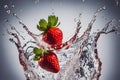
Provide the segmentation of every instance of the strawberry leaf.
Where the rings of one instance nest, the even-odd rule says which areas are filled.
[[[58,21],[58,17],[57,16],[54,24],[54,27],[56,25]]]
[[[42,51],[38,48],[36,46],[33,50],[34,54],[40,54],[41,52]]]
[[[37,48],[36,46],[33,50],[34,55],[35,53],[34,60],[39,60],[41,56],[42,57],[45,53],[45,50]]]
[[[45,19],[41,19],[39,22],[39,26],[38,24],[37,27],[40,31],[45,31],[47,28],[48,23],[47,22]]]
[[[35,54],[34,59],[36,61],[38,61],[40,58],[40,56],[36,56]]]
[[[48,17],[48,27],[52,27],[56,25],[58,21],[58,17],[54,16],[56,15],[51,15],[49,16]]]

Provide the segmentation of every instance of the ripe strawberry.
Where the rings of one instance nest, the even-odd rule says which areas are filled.
[[[41,67],[46,70],[51,72],[55,73],[59,72],[60,68],[59,64],[58,59],[55,53],[51,52],[47,54],[40,58],[39,62],[38,62]]]
[[[58,28],[54,27],[52,28],[51,28],[44,33],[43,38],[44,41],[51,45],[55,45],[56,44],[57,45],[62,44],[63,34],[61,30]]]
[[[60,69],[60,68],[57,56],[54,52],[50,51],[46,51],[42,49],[39,49],[35,47],[33,51],[35,54],[34,60],[38,60],[38,65],[39,63],[40,67],[46,70],[54,73],[58,73]]]
[[[40,31],[44,31],[43,34],[43,38],[42,36],[43,41],[44,41],[49,44],[53,46],[54,45],[58,45],[62,44],[63,35],[62,31],[58,28],[57,29],[57,25],[56,27],[58,21],[58,17],[57,17],[53,15],[49,16],[48,17],[48,23],[46,20],[42,19],[39,21],[39,25],[37,25],[37,27]]]

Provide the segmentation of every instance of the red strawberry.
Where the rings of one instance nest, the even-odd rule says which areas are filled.
[[[51,52],[47,54],[40,58],[40,60],[38,62],[41,67],[46,70],[51,72],[55,73],[59,72],[60,68],[59,64],[58,59],[55,53]]]
[[[53,27],[51,28],[45,32],[45,34],[43,36],[43,40],[49,44],[52,45],[56,45],[54,44],[58,45],[62,44],[63,34],[62,32],[59,28]]]
[[[37,27],[40,31],[44,31],[43,34],[43,38],[42,36],[43,41],[44,41],[52,46],[55,45],[61,45],[62,43],[63,35],[62,31],[58,28],[57,27],[58,17],[54,16],[55,15],[51,15],[49,16],[48,17],[48,23],[45,19],[41,19],[39,22],[39,26],[38,24]]]
[[[44,49],[39,49],[35,47],[33,51],[35,54],[34,60],[38,60],[38,65],[39,63],[40,67],[48,71],[55,73],[59,72],[60,68],[59,63],[57,56],[54,52],[50,51],[42,50]]]

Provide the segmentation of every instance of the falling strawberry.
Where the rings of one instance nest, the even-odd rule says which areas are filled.
[[[46,70],[54,73],[58,73],[60,69],[60,68],[57,56],[55,53],[49,50],[47,51],[43,49],[40,49],[36,47],[33,49],[34,55],[35,53],[34,60],[37,60],[39,65],[40,65],[40,67]]]
[[[58,22],[58,17],[55,16],[55,15],[52,15],[48,16],[48,23],[45,19],[41,19],[39,22],[39,26],[38,24],[37,27],[40,31],[43,31],[43,35],[42,39],[47,43],[53,46],[54,45],[58,45],[62,44],[63,34],[61,30],[59,29],[57,25],[59,24],[57,24]]]

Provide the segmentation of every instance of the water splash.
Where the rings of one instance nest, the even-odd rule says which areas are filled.
[[[5,9],[9,9],[8,5],[7,4],[5,5],[4,6]]]
[[[23,42],[19,39],[20,33],[17,31],[16,31],[15,27],[11,27],[13,28],[11,29],[15,31],[15,33],[8,31],[7,31],[9,35],[13,36],[15,38],[10,38],[9,40],[16,45],[17,48],[19,52],[19,59],[20,63],[23,67],[25,76],[26,76],[26,80],[65,80],[79,80],[83,79],[90,80],[99,80],[101,73],[101,69],[102,63],[98,55],[97,46],[97,42],[99,38],[102,34],[107,34],[113,32],[119,33],[120,31],[120,27],[119,25],[117,26],[112,25],[114,19],[110,21],[100,30],[95,32],[91,32],[92,29],[97,17],[100,12],[106,9],[104,5],[103,7],[99,9],[94,13],[93,17],[88,25],[87,29],[85,31],[82,35],[78,36],[78,34],[81,28],[82,28],[81,24],[80,16],[82,16],[82,14],[75,20],[77,25],[75,33],[69,40],[62,44],[59,48],[59,50],[56,50],[57,46],[52,47],[44,43],[41,39],[41,35],[37,35],[30,31],[26,25],[23,22],[19,21],[20,25],[22,25],[23,29],[28,33],[28,35],[32,37],[34,41],[28,40],[24,45],[20,44]],[[59,59],[60,65],[61,68],[59,73],[55,74],[48,72],[39,67],[39,66],[36,61],[33,60],[34,55],[33,53],[33,49],[36,45],[38,47],[42,48],[54,50],[56,52]],[[28,44],[31,44],[32,46],[28,46]]]
[[[11,15],[16,18],[16,19],[21,20],[13,10],[14,7],[15,9],[15,5],[11,4],[13,5],[6,5],[8,4],[4,5],[4,8],[7,14]]]
[[[9,10],[6,11],[8,15],[9,14],[12,12]]]

